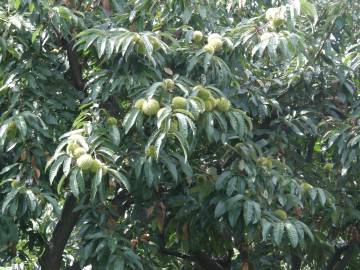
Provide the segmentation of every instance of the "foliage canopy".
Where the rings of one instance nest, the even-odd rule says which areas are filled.
[[[320,269],[335,270],[360,268],[359,246],[360,212],[359,177],[360,145],[360,3],[354,0],[233,1],[177,0],[104,0],[100,1],[86,0],[9,0],[0,2],[0,260],[2,266],[21,265],[25,269],[79,269],[88,264],[94,269]]]

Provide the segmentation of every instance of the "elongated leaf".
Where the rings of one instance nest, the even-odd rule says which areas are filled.
[[[18,192],[18,189],[12,189],[6,196],[3,202],[2,207],[2,213],[4,214],[7,208],[7,207],[12,200],[14,199]]]
[[[247,225],[252,221],[254,212],[253,206],[251,202],[249,201],[245,201],[244,206],[244,217],[245,225]]]
[[[85,185],[83,173],[80,169],[77,174],[77,181],[79,189],[80,192],[84,192],[85,190]]]
[[[238,194],[226,200],[226,204],[228,208],[231,208],[235,206],[236,208],[236,204],[235,203],[241,200],[244,200],[245,198],[245,196],[241,194]]]
[[[237,182],[237,177],[232,177],[229,181],[227,185],[226,194],[227,196],[231,196],[235,190]]]
[[[176,130],[175,135],[176,137],[180,143],[182,149],[184,154],[185,162],[187,162],[187,159],[189,148],[188,142],[186,140],[182,135],[182,134],[177,131]]]
[[[286,221],[285,226],[287,233],[289,239],[292,246],[293,247],[295,248],[298,244],[298,242],[299,240],[297,231],[294,225]]]
[[[13,168],[19,165],[19,163],[14,163],[14,164],[3,167],[1,171],[0,170],[0,175],[4,174],[8,172]]]
[[[109,128],[109,132],[111,137],[114,144],[114,145],[118,146],[120,143],[120,133],[118,129],[115,125],[111,125]]]
[[[280,245],[281,243],[284,231],[284,224],[282,222],[278,222],[273,225],[273,240],[276,245]]]
[[[60,180],[57,186],[57,193],[60,194],[63,186],[67,177],[64,175],[60,178]]]
[[[217,205],[215,209],[215,214],[214,212],[215,218],[217,218],[221,216],[226,212],[225,203],[226,202],[220,201]]]
[[[263,219],[261,220],[262,230],[262,237],[265,242],[266,240],[268,235],[272,227],[272,223],[266,220],[267,219]]]
[[[141,111],[136,108],[134,108],[125,116],[124,121],[125,134],[127,134],[134,124],[136,120],[136,119],[140,112]]]
[[[301,222],[299,222],[306,233],[310,238],[313,242],[314,238],[314,237],[311,231],[307,225]]]
[[[218,190],[219,190],[224,187],[225,183],[225,181],[233,174],[229,171],[226,171],[222,173],[218,178],[215,184],[215,189]]]
[[[68,176],[69,172],[70,172],[72,159],[70,156],[65,156],[63,164],[63,172],[65,176]]]
[[[317,191],[319,196],[319,200],[322,206],[324,206],[326,202],[326,197],[325,193],[322,189],[318,188],[316,189]]]
[[[99,186],[101,182],[103,173],[103,169],[101,168],[99,168],[96,172],[95,176],[92,178],[91,187],[91,193],[90,198],[92,201],[94,200]],[[76,176],[74,178],[76,181]],[[76,188],[78,189],[78,185]]]
[[[66,155],[61,155],[63,156],[58,157],[58,159],[56,159],[51,167],[50,171],[49,172],[49,177],[50,185],[52,185],[52,183],[55,178],[57,174],[59,169],[64,161],[66,157]]]
[[[75,168],[72,172],[70,176],[70,180],[69,185],[70,183],[70,189],[74,196],[78,198],[79,194],[79,190],[78,179],[77,175],[79,171],[79,168]]]
[[[300,0],[300,3],[301,13],[311,16],[314,20],[314,25],[317,22],[318,18],[318,16],[315,5],[306,0]]]
[[[117,171],[113,169],[108,169],[108,170],[120,184],[124,185],[127,190],[130,191],[130,184],[126,176],[118,171]]]
[[[173,178],[175,181],[176,183],[178,180],[178,174],[176,166],[174,162],[172,162],[170,158],[166,155],[163,155],[160,157],[162,162],[164,162],[165,165],[171,174]]]
[[[156,91],[162,84],[162,82],[157,82],[153,84],[146,90],[146,95],[148,98],[152,98]]]
[[[161,133],[158,137],[155,142],[156,154],[156,159],[160,158],[159,157],[160,150],[163,143],[164,138],[166,137],[166,133],[164,132],[165,133]]]
[[[57,217],[60,217],[61,213],[61,211],[57,200],[53,197],[47,194],[43,194],[44,198],[52,205],[54,212]]]
[[[18,129],[19,130],[22,137],[25,138],[27,133],[27,125],[23,116],[19,115],[21,116],[16,117],[15,119],[16,125]]]
[[[186,116],[182,115],[184,114],[176,113],[176,116],[178,120],[179,126],[179,132],[181,133],[183,138],[187,138],[188,136],[188,123],[186,119]]]

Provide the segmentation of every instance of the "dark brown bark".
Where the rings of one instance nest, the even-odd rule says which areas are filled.
[[[204,252],[200,252],[194,253],[190,255],[178,252],[179,251],[169,250],[161,247],[160,252],[162,254],[172,256],[182,259],[192,261],[198,264],[202,269],[209,270],[223,270],[227,269],[225,268],[217,262],[217,260],[213,258]]]
[[[66,270],[81,270],[80,264],[78,262],[74,262],[76,263],[73,263],[73,265],[66,268]]]
[[[316,138],[314,137],[309,137],[309,141],[308,142],[307,147],[306,162],[310,163],[312,160],[314,151],[314,147],[316,142]]]
[[[197,263],[205,270],[224,270],[226,269],[219,264],[212,258],[207,254],[203,252],[198,252],[200,253],[194,254],[194,257]]]
[[[73,42],[68,42],[70,41],[63,40],[63,45],[66,49],[69,63],[70,70],[70,74],[73,86],[78,90],[82,91],[84,87],[84,85],[82,77],[82,69],[79,58],[77,53],[73,47]]]
[[[73,212],[77,204],[76,199],[73,195],[69,195],[66,199],[64,205],[60,219],[56,225],[52,235],[52,237],[45,250],[39,260],[39,263],[42,269],[47,270],[56,270],[60,269],[62,260],[62,255],[68,240],[80,216],[80,212]],[[73,43],[61,38],[61,34],[56,32],[59,40],[65,48],[67,52],[70,69],[70,73],[73,86],[77,89],[81,91],[83,90],[84,86],[82,78],[82,70],[79,58],[73,47]]]
[[[165,249],[161,249],[160,252],[162,254],[172,256],[179,258],[193,261],[195,259],[191,257],[191,256],[187,254],[181,253],[177,251]]]
[[[330,259],[327,265],[326,270],[343,270],[349,262],[353,256],[356,251],[358,251],[358,244],[354,242],[353,243],[337,248],[335,252],[331,258]]]
[[[59,270],[61,266],[62,259],[62,255],[68,240],[79,218],[80,214],[78,211],[74,213],[74,208],[77,206],[76,199],[73,195],[69,195],[66,199],[62,212],[60,219],[56,225],[52,235],[52,237],[39,261],[42,270]]]
[[[291,257],[291,269],[294,270],[300,270],[301,268],[302,261],[300,257],[296,255],[293,254]]]
[[[102,6],[104,11],[107,16],[110,16],[112,12],[112,10],[111,5],[109,0],[101,0]]]
[[[358,247],[356,243],[351,243],[348,247],[344,252],[342,257],[340,261],[339,259],[331,269],[332,270],[341,270],[345,269],[354,255],[358,251]]]

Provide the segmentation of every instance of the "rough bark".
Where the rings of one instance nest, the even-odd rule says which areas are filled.
[[[354,242],[347,245],[343,246],[336,249],[335,253],[333,255],[330,259],[327,265],[326,270],[340,270],[344,269],[351,259],[356,251],[358,250],[358,243]]]
[[[207,270],[224,270],[227,268],[225,268],[217,262],[217,260],[213,258],[204,252],[200,252],[194,253],[190,255],[178,252],[179,251],[170,250],[163,248],[159,249],[160,253],[165,255],[172,256],[182,259],[192,261],[198,264],[202,269]]]
[[[294,270],[300,270],[301,268],[302,261],[300,257],[296,255],[292,255],[291,258],[291,269]]]
[[[62,212],[60,219],[56,225],[52,235],[52,237],[39,261],[42,270],[59,270],[61,266],[62,259],[62,255],[68,240],[79,218],[80,214],[79,212],[74,212],[74,208],[77,206],[76,199],[73,195],[69,195],[66,199]]]
[[[351,243],[348,247],[344,252],[342,257],[340,261],[339,259],[331,269],[332,270],[341,270],[345,269],[354,255],[358,249],[358,247],[356,243]]]
[[[71,80],[73,85],[77,90],[82,91],[84,87],[84,85],[82,77],[82,69],[78,55],[76,51],[75,51],[73,47],[74,43],[63,40],[63,45],[66,49],[69,63]]]
[[[200,253],[194,254],[194,258],[195,257],[197,263],[201,266],[202,269],[207,270],[224,270],[226,269],[219,264],[212,258],[207,254],[203,252],[198,252]]]

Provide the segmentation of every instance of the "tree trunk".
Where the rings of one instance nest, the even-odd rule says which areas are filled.
[[[60,219],[56,225],[52,235],[52,237],[39,261],[42,270],[59,270],[61,266],[62,259],[62,255],[68,240],[79,218],[81,212],[74,212],[74,208],[77,206],[76,199],[73,195],[69,195],[66,200],[64,205]]]

